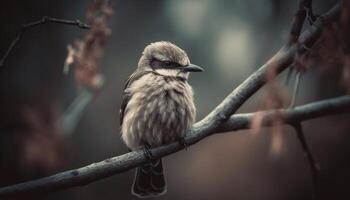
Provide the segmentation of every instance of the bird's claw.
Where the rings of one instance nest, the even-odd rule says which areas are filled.
[[[186,149],[187,149],[188,145],[186,141],[184,136],[179,136],[178,139],[179,144]]]
[[[154,158],[154,157],[150,149],[150,146],[149,145],[145,145],[143,149],[143,152],[145,156],[148,160],[153,160]]]

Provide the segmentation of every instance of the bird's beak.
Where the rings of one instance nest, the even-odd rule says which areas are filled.
[[[186,66],[181,69],[185,72],[203,72],[204,70],[204,69],[198,66],[193,64],[190,64]]]

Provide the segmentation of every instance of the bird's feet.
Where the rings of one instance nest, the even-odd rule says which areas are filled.
[[[187,149],[188,145],[186,141],[184,136],[179,136],[177,139],[180,145],[186,149]]]
[[[144,145],[143,152],[145,156],[148,160],[154,160],[155,159],[150,149],[152,148],[148,145]]]

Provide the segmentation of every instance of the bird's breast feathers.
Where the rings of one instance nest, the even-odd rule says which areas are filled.
[[[177,77],[162,76],[152,73],[148,73],[131,83],[125,92],[130,96],[129,100],[124,111],[124,116],[122,124],[122,138],[130,149],[136,149],[143,145],[147,144],[153,147],[172,142],[184,134],[185,130],[189,128],[193,123],[195,119],[195,106],[193,100],[193,94],[192,89],[186,81],[175,78]]]

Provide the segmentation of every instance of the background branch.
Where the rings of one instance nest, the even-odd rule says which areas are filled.
[[[294,16],[289,35],[287,43],[288,47],[289,46],[295,43],[298,47],[297,55],[295,55],[297,58],[301,56],[305,51],[305,46],[299,46],[298,40],[306,17],[307,17],[311,25],[316,19],[313,13],[312,4],[312,0],[299,0],[299,4],[298,9]],[[292,98],[290,105],[290,107],[294,107],[297,96],[301,74],[305,68],[300,66],[295,66],[301,63],[299,63],[294,61],[293,67],[290,67],[288,73],[286,77],[286,83],[288,84],[289,81],[293,71],[295,70],[296,72],[296,78],[293,91]],[[293,59],[296,60],[298,59]]]
[[[299,0],[299,7],[297,11],[293,20],[289,36],[287,46],[295,43],[298,45],[299,36],[303,26],[306,17],[308,17],[309,22],[313,23],[314,17],[312,7],[312,0]],[[314,159],[310,151],[306,141],[302,127],[301,122],[297,122],[292,124],[296,132],[297,137],[300,144],[304,153],[304,155],[308,162],[310,167],[312,178],[312,182],[313,190],[312,195],[313,199],[316,198],[317,190],[317,183],[318,169],[317,164]],[[295,107],[298,90],[299,88],[300,78],[302,74],[302,70],[297,70],[296,75],[292,96],[292,99],[289,107],[291,108]],[[289,72],[287,76],[287,80],[289,80],[291,73],[294,69],[303,69],[299,66],[289,67]],[[296,56],[299,56],[300,51],[298,51]],[[297,65],[296,61],[294,65]]]
[[[72,102],[64,111],[58,122],[60,126],[63,130],[64,135],[69,135],[73,134],[84,112],[88,105],[94,97],[94,93],[90,90],[86,88],[84,88],[80,90],[75,98]]]
[[[308,146],[302,127],[301,122],[298,122],[293,125],[297,135],[297,137],[300,143],[304,153],[304,156],[307,160],[309,164],[311,172],[312,178],[313,191],[312,195],[313,199],[315,199],[317,194],[318,178],[318,173],[320,169],[313,156]]]
[[[297,11],[294,16],[291,27],[287,43],[288,46],[297,42],[301,32],[306,16],[306,7],[309,5],[311,5],[311,0],[299,0],[298,10]]]
[[[54,18],[46,16],[45,16],[40,20],[39,20],[22,25],[21,29],[17,35],[13,40],[3,56],[0,61],[0,67],[2,67],[10,53],[18,43],[20,40],[25,31],[26,31],[39,25],[50,23],[62,24],[76,26],[82,29],[87,29],[91,28],[87,24],[83,23],[79,20],[70,20]]]
[[[285,70],[289,65],[293,63],[294,57],[297,51],[297,46],[293,45],[289,46],[285,45],[266,63],[262,66],[229,94],[216,108],[203,119],[194,125],[194,130],[198,127],[206,127],[203,131],[198,134],[194,143],[199,141],[203,138],[207,136],[216,129],[241,107],[240,106],[267,82],[267,73],[271,70],[275,71],[278,74]],[[325,14],[318,18],[312,26],[300,36],[300,44],[307,46],[312,46],[316,40],[321,34],[324,25],[338,18],[340,11],[340,4],[337,4]]]

